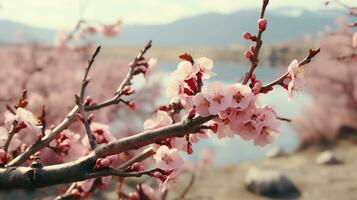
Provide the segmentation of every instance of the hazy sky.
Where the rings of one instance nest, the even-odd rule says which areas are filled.
[[[0,12],[0,19],[9,19],[37,26],[56,28],[71,28],[76,22],[81,15],[86,19],[96,19],[105,22],[112,22],[119,18],[123,19],[126,24],[138,23],[143,24],[158,24],[167,23],[180,18],[213,11],[217,12],[226,13],[245,8],[260,7],[262,0],[0,0],[1,9]],[[284,6],[288,6],[311,9],[317,9],[324,8],[323,4],[324,0],[271,0],[270,7],[277,8]]]

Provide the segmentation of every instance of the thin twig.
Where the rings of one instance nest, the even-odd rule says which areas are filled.
[[[261,88],[260,93],[266,93],[272,90],[274,86],[278,85],[282,85],[287,77],[288,77],[289,73],[287,71],[286,73],[277,79],[266,85]],[[313,57],[314,57],[320,52],[320,48],[316,50],[314,50],[310,49],[309,52],[308,56],[302,61],[300,62],[298,66],[301,67],[305,65],[310,63],[311,62]]]
[[[243,84],[247,84],[254,71],[258,65],[259,59],[259,54],[263,43],[262,41],[262,37],[264,30],[259,30],[256,41],[256,49],[254,53],[254,55],[251,61],[251,66],[249,70],[245,75],[243,82]],[[260,15],[261,20],[262,19],[264,18],[266,9],[269,3],[269,0],[263,0],[263,3]]]
[[[4,150],[6,153],[6,154],[8,153],[8,149],[10,145],[12,138],[13,140],[14,135],[20,131],[20,128],[18,126],[18,122],[16,121],[14,121],[8,134],[7,140],[6,141],[4,145]]]
[[[25,162],[28,158],[36,152],[45,147],[59,134],[64,130],[68,128],[75,120],[75,115],[79,110],[78,106],[74,106],[70,112],[66,115],[65,119],[52,130],[46,136],[39,140],[34,144],[29,147],[22,153],[9,162],[7,166],[11,167],[12,166],[16,166],[20,165]],[[134,71],[132,66],[138,65],[139,60],[142,59],[144,55],[151,46],[151,41],[146,44],[146,45],[141,51],[139,55],[135,58],[133,63],[130,64],[130,69],[126,77],[119,86],[116,93],[114,97],[110,99],[106,100],[101,103],[87,106],[84,107],[86,111],[92,111],[100,109],[108,106],[117,104],[122,101],[120,99],[123,89],[128,85],[133,77]]]

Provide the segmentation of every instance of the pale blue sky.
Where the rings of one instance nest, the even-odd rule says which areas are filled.
[[[213,12],[227,13],[246,8],[260,7],[262,0],[0,0],[1,9],[0,12],[0,19],[9,19],[37,26],[53,28],[59,28],[64,29],[73,27],[80,16],[83,5],[87,5],[83,17],[86,19],[96,19],[105,22],[112,22],[119,18],[123,19],[125,24],[158,24],[167,23],[180,18],[215,11]],[[324,8],[324,0],[271,0],[270,7],[276,8],[284,6],[288,6],[311,9],[319,9]]]

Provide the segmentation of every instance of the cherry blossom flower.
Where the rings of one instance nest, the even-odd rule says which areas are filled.
[[[157,66],[158,60],[155,58],[150,58],[147,62],[148,66],[145,72],[145,78],[146,78],[150,77],[155,70],[156,66]]]
[[[171,74],[171,78],[169,81],[167,91],[168,96],[172,98],[182,95],[183,96],[192,96],[199,92],[200,83],[203,79],[207,79],[215,75],[211,70],[213,67],[213,61],[205,57],[195,59],[193,64],[187,60],[183,61],[178,64],[178,68]]]
[[[214,121],[218,123],[218,127],[217,134],[218,139],[223,139],[221,138],[227,137],[232,138],[235,134],[235,133],[231,128],[230,123],[231,125],[231,121],[229,119],[225,119],[215,118]]]
[[[245,110],[250,104],[252,102],[255,100],[255,97],[250,87],[245,85],[239,84],[241,83],[237,83],[230,86],[229,85],[228,92],[226,93],[233,94],[232,98],[232,102],[230,106],[231,108],[235,108],[239,111]]]
[[[265,106],[266,107],[259,108],[258,111],[256,120],[257,124],[256,130],[257,132],[257,136],[254,140],[254,144],[258,145],[259,146],[265,146],[266,144],[270,144],[273,140],[274,136],[280,131],[278,129],[279,123],[277,119],[277,116],[273,109],[269,107]]]
[[[289,102],[293,96],[293,91],[296,91],[301,90],[305,83],[304,75],[304,71],[303,67],[299,67],[299,64],[297,60],[296,59],[292,61],[288,68],[288,72],[291,79],[291,80],[288,85],[288,90]]]
[[[203,95],[209,103],[208,112],[213,115],[217,115],[220,112],[225,110],[231,106],[232,102],[233,94],[228,92],[227,87],[226,87],[220,82],[213,82],[208,86],[207,90],[208,91],[203,93]]]
[[[193,103],[196,107],[196,113],[203,117],[206,117],[210,115],[210,112],[208,111],[210,104],[210,102],[204,97],[202,93],[197,93],[193,98]]]
[[[161,145],[154,156],[154,158],[156,161],[156,166],[161,169],[166,170],[179,169],[183,166],[184,162],[176,148],[169,149],[166,145]]]
[[[144,130],[152,130],[169,125],[173,122],[171,117],[166,113],[168,112],[161,111],[159,110],[151,119],[147,119],[144,123]]]
[[[12,113],[8,112],[5,113],[5,123],[7,124],[11,124],[15,121],[19,122],[17,123],[22,123],[28,128],[34,131],[39,131],[41,128],[40,124],[39,126],[39,121],[35,115],[31,112],[23,108],[20,107],[16,109],[16,113],[14,116]]]

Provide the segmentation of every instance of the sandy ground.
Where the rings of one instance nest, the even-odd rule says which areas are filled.
[[[343,160],[343,164],[328,166],[322,166],[317,164],[315,160],[319,152],[318,150],[311,150],[295,153],[286,157],[274,159],[268,159],[251,162],[244,162],[237,165],[213,169],[208,169],[197,176],[195,183],[186,197],[186,199],[229,200],[260,200],[269,199],[252,194],[247,191],[244,186],[244,178],[247,171],[250,167],[255,166],[268,169],[278,169],[284,172],[296,185],[302,193],[299,199],[304,200],[357,200],[357,146],[349,144],[342,144],[333,150],[337,157]],[[184,177],[178,183],[176,191],[171,194],[169,199],[175,199],[188,181],[188,177]]]

